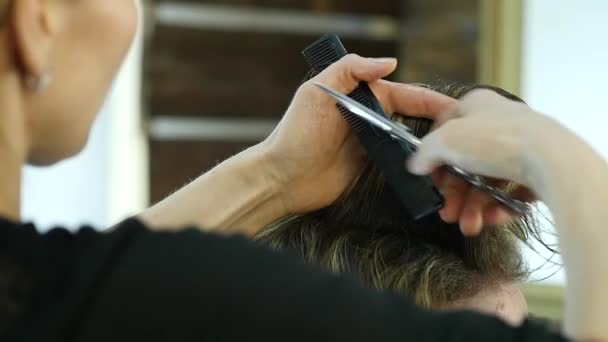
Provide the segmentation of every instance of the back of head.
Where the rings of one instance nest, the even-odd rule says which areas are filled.
[[[339,273],[350,273],[365,286],[378,289],[390,289],[412,298],[419,304],[428,307],[443,307],[455,301],[473,296],[486,287],[501,283],[518,281],[527,277],[527,269],[521,254],[519,240],[526,240],[531,226],[529,217],[520,217],[503,227],[488,227],[477,238],[467,238],[462,235],[457,224],[446,224],[436,213],[422,220],[415,221],[406,216],[392,190],[386,185],[380,172],[369,163],[353,188],[331,206],[305,215],[289,217],[267,227],[256,237],[262,242],[276,249],[296,251],[305,261]],[[519,99],[501,89],[490,87],[453,84],[431,88],[455,98],[460,98],[473,88],[487,88],[513,100]],[[395,117],[407,125],[420,137],[429,132],[431,124],[429,120]]]

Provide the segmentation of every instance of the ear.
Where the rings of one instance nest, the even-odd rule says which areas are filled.
[[[39,77],[47,73],[50,65],[50,53],[55,37],[56,29],[52,14],[52,7],[50,4],[55,0],[19,0],[14,2],[13,9],[13,19],[12,23],[17,62],[23,74],[31,76]]]

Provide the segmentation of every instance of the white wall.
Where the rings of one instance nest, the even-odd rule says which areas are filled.
[[[147,135],[144,129],[141,104],[142,60],[143,31],[140,24],[140,29],[131,52],[119,77],[106,108],[112,114],[109,126],[109,162],[108,178],[110,190],[107,196],[106,224],[101,226],[108,226],[140,212],[148,206],[149,196],[148,148]]]
[[[105,228],[128,216],[140,212],[147,204],[148,195],[147,162],[147,152],[146,141],[141,122],[140,96],[141,80],[141,30],[115,82],[112,90],[95,124],[89,141],[84,151],[76,157],[49,168],[40,168],[26,167],[23,174],[22,205],[23,220],[34,221],[43,231],[55,225],[61,225],[75,228],[83,224],[90,224],[98,228]]]
[[[608,156],[608,107],[605,102],[608,97],[608,0],[526,0],[525,6],[522,90],[524,99],[533,107],[556,118],[583,137],[605,156]],[[561,272],[547,281],[560,284],[564,282],[564,274]],[[531,259],[535,264],[541,261],[538,256],[530,254]],[[583,169],[580,177],[584,177]]]
[[[42,168],[26,167],[23,174],[22,203],[22,217],[28,221],[32,220],[44,230],[53,225],[66,225],[72,227],[85,223],[97,226],[107,225],[107,209],[109,176],[106,169],[110,159],[107,141],[109,136],[111,113],[104,109],[95,124],[88,144],[83,152],[78,156],[49,168]]]

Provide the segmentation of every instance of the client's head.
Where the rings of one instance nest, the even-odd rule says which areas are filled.
[[[414,221],[405,215],[399,201],[385,182],[379,171],[369,164],[352,189],[346,193],[334,204],[326,208],[300,216],[286,218],[267,227],[256,238],[275,249],[295,251],[306,261],[334,272],[351,274],[365,286],[378,289],[389,289],[414,299],[419,305],[436,309],[472,309],[496,315],[513,324],[519,323],[527,314],[527,308],[524,298],[515,284],[527,277],[528,271],[520,250],[520,242],[525,241],[533,228],[528,217],[519,217],[502,227],[487,227],[477,238],[467,238],[462,235],[457,224],[444,223],[437,213],[419,221]],[[458,99],[476,87],[490,89],[508,98],[521,101],[513,95],[501,89],[483,86],[456,85],[435,86],[433,89]],[[395,117],[412,129],[416,135],[422,136],[429,132],[431,122],[427,120]]]

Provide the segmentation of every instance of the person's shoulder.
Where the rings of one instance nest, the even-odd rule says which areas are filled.
[[[128,245],[146,232],[145,228],[138,220],[125,220],[113,233],[106,233],[86,226],[76,229],[57,227],[50,229],[42,229],[31,223],[23,223],[6,219],[0,219],[0,276],[1,280],[0,289],[0,334],[30,334],[35,332],[47,337],[50,331],[60,331],[68,326],[69,318],[62,319],[61,312],[72,312],[83,305],[94,290],[103,279],[115,260],[116,256],[128,249]],[[46,319],[32,319],[47,312],[57,312]],[[54,327],[46,322],[55,322]]]
[[[128,336],[137,340],[154,340],[157,336],[168,333],[176,340],[192,340],[209,339],[238,340],[259,336],[275,341],[280,336],[295,336],[303,320],[309,320],[309,325],[314,328],[305,336],[313,336],[324,323],[324,319],[314,317],[332,312],[337,316],[345,312],[334,309],[357,294],[350,289],[354,284],[342,277],[321,271],[293,255],[275,252],[243,237],[204,233],[193,229],[176,232],[157,232],[140,236],[129,244],[129,248],[116,258],[92,300],[88,311],[84,313],[85,320],[80,340],[102,336],[104,340],[112,340],[119,336]],[[279,326],[271,330],[264,327],[264,322],[276,322]],[[105,327],[118,325],[129,327],[119,331]],[[347,311],[354,311],[358,301],[354,301]],[[226,322],[231,322],[233,329],[225,330]]]
[[[125,220],[110,229],[101,229],[95,228],[89,225],[85,225],[78,227],[66,227],[57,225],[49,228],[36,226],[33,222],[20,222],[0,217],[0,236],[2,236],[4,241],[23,242],[38,243],[48,245],[55,243],[67,242],[71,245],[76,241],[83,242],[110,241],[139,234],[148,231],[143,223],[137,219],[131,218]]]
[[[276,308],[276,296],[285,291],[276,286],[288,285],[279,278],[297,278],[292,267],[299,268],[292,257],[280,257],[275,253],[243,237],[207,233],[194,229],[183,229],[179,231],[148,231],[131,240],[126,248],[116,255],[91,298],[88,310],[81,315],[84,319],[79,340],[113,340],[120,336],[129,336],[133,339],[155,341],[158,336],[169,332],[177,340],[195,340],[184,337],[184,333],[202,338],[212,336],[241,310],[265,312],[264,306]],[[124,326],[122,330],[106,329],[111,326]],[[235,322],[235,326],[243,326],[243,321]],[[270,313],[258,316],[272,317]],[[124,229],[119,226],[114,232]]]

